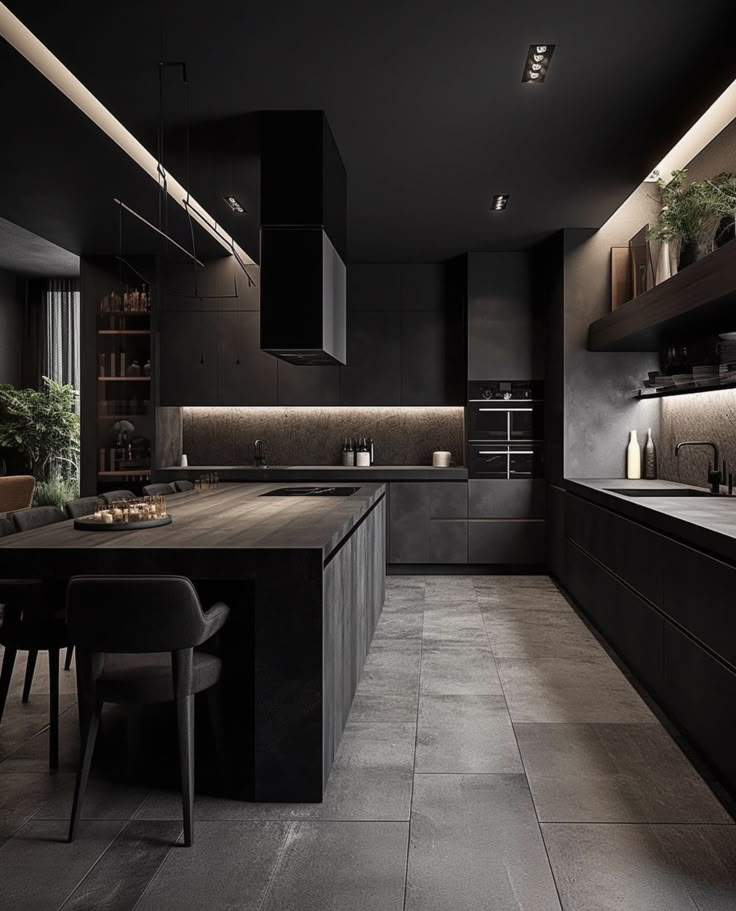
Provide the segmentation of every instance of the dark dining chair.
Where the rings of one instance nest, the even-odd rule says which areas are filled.
[[[58,729],[59,685],[59,652],[68,642],[63,608],[59,608],[52,593],[42,581],[18,579],[14,580],[0,580],[0,603],[2,607],[2,621],[0,625],[0,643],[4,648],[2,667],[0,671],[0,721],[2,720],[18,651],[27,651],[28,655],[23,694],[23,702],[27,702],[38,652],[43,650],[49,653],[49,768],[58,769],[59,737]]]
[[[80,518],[94,514],[99,508],[101,498],[93,495],[88,497],[82,497],[72,500],[66,504],[66,508],[67,516],[72,519]]]
[[[190,480],[182,479],[173,481],[176,492],[186,492],[194,490],[194,484]]]
[[[0,538],[7,535],[14,534],[16,530],[12,519],[2,516],[0,519]]]
[[[18,532],[28,531],[66,520],[67,516],[62,510],[55,506],[49,505],[29,509],[13,514],[13,521]],[[23,703],[28,703],[37,658],[38,650],[30,650],[27,662],[25,680],[22,699]],[[64,667],[66,671],[70,669],[74,650],[68,647]]]
[[[66,520],[66,515],[61,509],[52,505],[44,506],[35,507],[19,512],[13,514],[13,521],[18,532],[23,532],[37,529],[52,524]]]
[[[127,500],[136,498],[136,495],[132,491],[120,489],[118,490],[111,491],[100,494],[100,499],[102,499],[106,505],[110,505],[113,502],[119,500]]]
[[[173,494],[177,492],[174,483],[155,483],[143,487],[143,493],[147,496],[164,496]]]
[[[216,655],[197,649],[222,628],[230,611],[224,603],[217,603],[204,612],[192,581],[180,576],[79,576],[71,578],[67,591],[67,622],[71,640],[77,649],[77,678],[83,749],[77,778],[69,830],[69,842],[74,838],[81,814],[103,703],[108,702],[136,706],[159,702],[176,702],[185,845],[191,846],[193,838],[192,820],[194,787],[194,695],[208,690],[217,751],[223,757],[221,721],[216,687],[221,675],[221,661]]]

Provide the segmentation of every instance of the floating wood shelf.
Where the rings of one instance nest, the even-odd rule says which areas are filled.
[[[659,398],[687,394],[694,394],[721,390],[736,389],[736,380],[728,383],[721,383],[717,382],[697,385],[695,383],[683,385],[675,386],[657,391],[651,391],[644,389],[640,390],[635,397],[641,399]]]
[[[107,335],[116,336],[147,336],[151,334],[151,330],[98,330],[98,335],[109,336]]]
[[[118,382],[122,381],[127,382],[150,382],[151,377],[120,377],[98,376],[98,381],[103,382]]]
[[[695,336],[736,330],[736,242],[731,242],[595,322],[589,328],[588,348],[592,351],[656,351],[674,341],[686,340]]]

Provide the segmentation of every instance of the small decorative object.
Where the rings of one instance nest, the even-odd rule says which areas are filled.
[[[671,254],[669,240],[663,240],[660,244],[657,260],[657,264],[655,274],[655,285],[658,285],[672,276]]]
[[[451,453],[448,451],[434,451],[432,458],[432,463],[433,467],[445,468],[449,468],[451,464]]]
[[[650,246],[648,240],[649,226],[645,225],[629,242],[630,255],[631,285],[632,297],[636,298],[653,286],[654,278],[654,271],[652,263]]]
[[[180,460],[180,467],[188,467],[188,457],[186,454],[182,454]]]
[[[355,464],[359,467],[370,467],[370,452],[368,447],[366,438],[362,438],[355,453]]]
[[[653,480],[657,478],[657,458],[656,447],[653,440],[651,428],[649,428],[644,451],[644,477],[648,480]]]
[[[127,531],[161,526],[170,524],[173,518],[168,515],[165,498],[161,496],[151,496],[134,499],[113,501],[107,508],[96,510],[93,514],[75,519],[73,524],[76,529],[88,531]]]
[[[630,250],[628,246],[613,246],[611,250],[611,309],[614,311],[631,299],[631,277]]]
[[[140,363],[136,360],[134,360],[127,369],[126,374],[129,377],[140,377],[142,374],[142,369]]]
[[[149,377],[151,376],[151,363],[149,358],[144,364],[143,369],[143,375]]]
[[[629,441],[627,449],[627,464],[626,477],[629,479],[641,479],[641,453],[636,430],[631,430],[629,436]]]

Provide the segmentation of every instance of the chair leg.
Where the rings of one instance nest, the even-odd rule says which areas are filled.
[[[134,704],[127,707],[128,714],[127,717],[127,767],[128,777],[133,779],[138,769],[140,757],[140,749],[142,718],[142,707]]]
[[[64,671],[69,671],[71,668],[72,659],[74,654],[74,646],[68,646],[66,650],[66,654],[64,666]]]
[[[38,650],[29,650],[28,655],[22,697],[22,703],[27,704],[29,700],[38,654]]]
[[[0,722],[2,719],[11,682],[13,670],[17,654],[17,650],[9,648],[5,648],[2,666],[0,673]]]
[[[223,789],[227,790],[228,777],[227,756],[225,744],[224,721],[220,683],[207,689],[208,708],[215,749],[217,769]]]
[[[49,649],[49,718],[50,722],[49,743],[49,769],[54,770],[58,769],[59,759],[59,649]]]
[[[194,695],[176,698],[179,742],[180,771],[182,792],[184,832],[184,846],[191,846],[193,842],[192,818],[193,814],[194,778]]]
[[[86,731],[84,738],[84,746],[76,781],[68,839],[70,843],[75,836],[81,814],[82,806],[87,786],[96,739],[100,721],[101,709],[99,702],[95,701],[90,707]]]

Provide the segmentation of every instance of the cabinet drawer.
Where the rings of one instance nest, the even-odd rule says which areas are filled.
[[[736,789],[736,726],[733,722],[736,702],[736,676],[679,630],[665,622],[664,631],[664,674],[662,702],[669,713],[713,764],[729,789]]]
[[[546,483],[542,480],[523,479],[515,480],[495,480],[471,479],[468,483],[468,500],[469,518],[543,518],[545,514],[545,495]]]
[[[666,621],[648,604],[597,563],[576,545],[569,542],[567,556],[568,588],[581,608],[651,692],[658,695],[662,687],[663,628]]]
[[[663,610],[678,623],[736,668],[736,625],[734,621],[734,593],[736,589],[736,569],[727,564],[673,541],[666,541],[663,580]]]
[[[465,562],[467,558],[467,483],[463,481],[453,482],[394,482],[390,484],[389,515],[389,561],[393,563],[428,563]]]
[[[546,555],[545,525],[543,521],[505,520],[471,520],[468,524],[468,559],[470,563],[485,564],[544,564]]]
[[[661,580],[661,568],[667,539],[655,532],[571,494],[566,501],[565,529],[568,537],[655,605],[660,606],[662,601]]]
[[[468,521],[460,519],[455,520],[430,520],[429,549],[429,563],[436,564],[462,564],[468,562]]]

